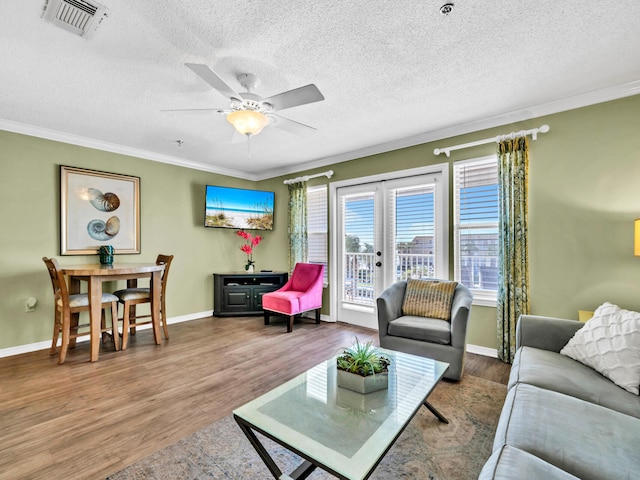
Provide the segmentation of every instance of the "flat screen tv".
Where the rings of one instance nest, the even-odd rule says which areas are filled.
[[[241,229],[268,230],[273,230],[275,192],[206,185],[205,214],[205,227]]]

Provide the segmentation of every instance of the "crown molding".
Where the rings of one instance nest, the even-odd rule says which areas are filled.
[[[258,175],[258,180],[299,173],[317,168],[321,168],[338,163],[432,142],[526,120],[529,120],[553,114],[640,94],[640,79],[631,82],[590,92],[567,97],[505,113],[417,135],[332,156],[289,167],[271,170]]]
[[[255,181],[255,175],[240,171],[222,168],[167,155],[160,154],[141,149],[134,148],[50,129],[26,124],[0,118],[0,129],[11,132],[74,145],[149,160],[202,171]]]
[[[219,167],[130,147],[12,121],[0,118],[0,129],[12,132],[115,153],[212,173],[253,181],[259,181],[286,175],[297,174],[309,170],[343,162],[437,141],[500,126],[541,117],[635,95],[640,94],[640,79],[627,83],[559,99],[542,104],[529,106],[513,111],[397,140],[314,160],[304,163],[257,173],[251,173]]]

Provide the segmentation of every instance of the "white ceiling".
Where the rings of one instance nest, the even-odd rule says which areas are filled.
[[[40,19],[44,0],[1,0],[0,5],[0,128],[256,180],[515,121],[640,92],[640,0],[456,0],[452,14],[445,16],[438,11],[445,1],[359,0],[240,0],[225,2],[206,0],[100,0],[109,10],[108,17],[90,38],[84,39]],[[161,109],[228,107],[228,100],[185,66],[185,62],[207,64],[238,92],[243,91],[235,77],[242,72],[256,73],[261,81],[255,91],[262,98],[314,82],[325,96],[325,101],[288,109],[281,115],[319,129],[311,138],[301,138],[271,126],[252,139],[250,157],[247,143],[232,143],[233,128],[220,114],[169,115]]]

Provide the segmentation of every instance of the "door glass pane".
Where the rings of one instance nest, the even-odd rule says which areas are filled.
[[[422,185],[418,186],[396,189],[392,192],[393,196],[392,204],[395,218],[394,250],[395,260],[395,281],[404,280],[408,278],[434,278],[436,273],[436,252],[438,247],[435,226],[435,190],[434,185]]]
[[[343,217],[344,221],[343,252],[343,277],[342,300],[351,303],[372,306],[374,302],[375,247],[374,243],[375,233],[374,209],[375,205],[373,192],[343,196]]]

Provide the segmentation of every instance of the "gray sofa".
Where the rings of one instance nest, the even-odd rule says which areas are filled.
[[[479,479],[598,479],[640,479],[640,397],[621,388],[594,370],[559,353],[576,331],[584,325],[577,321],[535,316],[521,316],[517,328],[517,351],[511,371],[507,394],[494,440],[493,453],[484,466]]]

